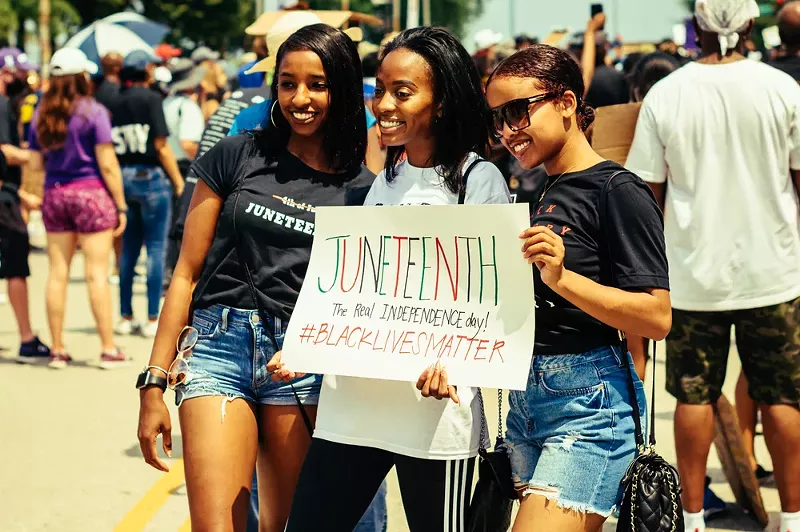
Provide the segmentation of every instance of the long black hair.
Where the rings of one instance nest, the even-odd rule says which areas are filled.
[[[580,129],[585,132],[594,121],[595,115],[594,109],[587,104],[583,98],[584,90],[584,83],[580,67],[571,55],[557,48],[542,44],[537,44],[519,51],[502,62],[498,66],[488,79],[487,86],[496,78],[525,78],[536,79],[542,90],[548,93],[555,93],[561,98],[568,89],[575,94],[577,102],[577,122]]]
[[[271,87],[273,101],[277,101],[280,65],[287,53],[298,51],[311,51],[320,58],[325,74],[329,93],[329,109],[321,131],[324,142],[323,150],[332,169],[337,173],[360,168],[365,158],[367,139],[365,107],[363,97],[363,83],[361,65],[356,45],[348,36],[339,30],[324,24],[315,24],[296,31],[281,45],[277,53],[275,71]],[[275,160],[280,152],[285,151],[291,132],[291,127],[281,112],[270,109],[271,116],[265,128],[255,134],[256,141],[266,152],[268,160]]]
[[[434,164],[446,187],[453,193],[459,193],[463,179],[463,167],[470,152],[486,155],[490,136],[489,119],[489,109],[484,97],[479,73],[471,57],[454,35],[443,28],[420,27],[404,31],[386,45],[381,58],[381,62],[393,51],[406,49],[422,57],[429,66],[433,82],[433,101],[441,104],[441,113],[432,124],[434,143]],[[385,172],[386,181],[391,182],[396,176],[396,167],[405,151],[405,146],[389,146],[387,153]]]

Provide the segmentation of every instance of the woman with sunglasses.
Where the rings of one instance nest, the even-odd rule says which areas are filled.
[[[156,439],[160,432],[168,457],[172,446],[170,417],[163,399],[166,375],[175,391],[179,408],[186,481],[193,530],[244,530],[247,519],[250,487],[257,463],[261,531],[283,531],[300,469],[310,442],[308,423],[315,418],[321,377],[307,374],[288,383],[270,381],[266,363],[282,346],[285,329],[294,308],[308,264],[314,231],[314,208],[320,205],[342,205],[352,189],[368,187],[375,178],[363,165],[366,137],[361,70],[356,46],[343,32],[319,23],[293,33],[278,50],[272,92],[275,97],[269,125],[262,131],[223,139],[192,166],[199,177],[186,221],[186,235],[167,295],[148,367],[139,379],[141,404],[138,436],[146,463],[165,472],[168,466],[157,456]]]
[[[325,375],[316,430],[298,485],[287,530],[293,532],[318,530],[350,532],[392,467],[396,468],[408,525],[412,532],[463,530],[469,504],[475,460],[481,441],[481,427],[484,420],[481,398],[477,389],[448,386],[445,370],[439,367],[427,370],[416,383]],[[480,159],[477,153],[485,153],[489,137],[488,112],[482,92],[479,75],[467,52],[453,35],[440,28],[419,28],[405,31],[386,46],[378,72],[373,106],[388,152],[385,170],[379,175],[366,198],[365,205],[453,205],[461,203],[509,203],[509,194],[502,174],[492,164]],[[279,369],[278,376],[292,374]]]
[[[497,135],[525,169],[544,164],[549,179],[532,210],[531,227],[520,235],[523,256],[533,267],[536,301],[536,339],[527,390],[511,392],[507,431],[513,474],[521,504],[514,531],[598,531],[622,498],[621,482],[636,452],[632,401],[637,400],[642,414],[646,411],[643,385],[617,331],[624,331],[630,339],[643,337],[662,340],[672,324],[662,217],[651,191],[640,178],[594,153],[584,134],[595,114],[583,99],[584,87],[579,66],[567,53],[546,45],[535,45],[513,55],[498,66],[487,83],[487,97]],[[628,392],[632,378],[637,397]]]

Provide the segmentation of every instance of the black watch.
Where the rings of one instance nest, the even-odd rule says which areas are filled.
[[[164,392],[167,387],[167,379],[163,376],[152,373],[146,368],[142,373],[140,373],[137,379],[136,386],[137,389],[141,390],[149,386],[156,386]]]

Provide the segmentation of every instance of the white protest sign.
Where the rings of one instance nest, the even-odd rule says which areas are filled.
[[[534,342],[534,302],[532,272],[521,252],[522,243],[518,236],[529,224],[528,205],[487,205],[372,207],[317,207],[314,240],[309,268],[285,336],[282,359],[290,371],[341,375],[416,382],[426,367],[440,360],[447,370],[450,383],[467,386],[480,386],[520,390],[526,388]]]

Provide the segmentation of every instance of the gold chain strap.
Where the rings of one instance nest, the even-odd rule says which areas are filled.
[[[669,475],[667,483],[669,488],[672,505],[672,527],[670,532],[677,532],[678,512],[677,491],[675,487],[672,475]],[[635,532],[636,528],[635,523],[636,503],[638,491],[640,468],[636,468],[633,479],[631,498],[631,526],[630,530]]]

